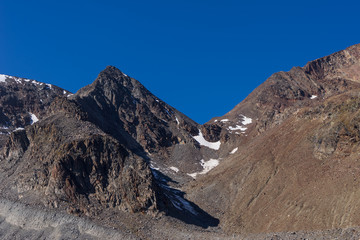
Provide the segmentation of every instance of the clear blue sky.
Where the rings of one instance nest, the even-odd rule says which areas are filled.
[[[287,71],[293,66],[303,66],[306,62],[329,54],[360,42],[360,34],[359,1],[307,1],[270,1],[190,0],[175,1],[169,0],[135,1],[85,0],[87,1],[0,0],[0,73],[29,78],[57,85],[73,92],[93,81],[99,72],[108,65],[114,65],[127,74],[137,79],[160,98],[201,124],[213,117],[224,115],[274,72]]]

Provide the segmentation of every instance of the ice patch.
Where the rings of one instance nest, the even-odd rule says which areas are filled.
[[[220,120],[220,122],[228,122],[230,120],[228,119],[224,119]]]
[[[200,172],[188,174],[186,174],[196,179],[197,175],[201,174],[202,175],[207,173],[214,168],[219,165],[219,160],[215,159],[210,159],[210,160],[205,162],[203,159],[200,162],[200,163],[203,168],[204,169]]]
[[[35,116],[37,115],[34,114],[29,112],[29,113],[31,117],[31,125],[37,122],[38,121],[40,120]]]
[[[237,146],[236,148],[231,151],[230,154],[233,154],[237,152],[238,148]]]
[[[180,170],[176,167],[171,166],[171,167],[168,168],[175,172],[176,172],[176,173]]]
[[[310,99],[314,99],[317,98],[317,95],[312,95],[310,98]]]
[[[205,139],[204,138],[202,133],[199,129],[199,135],[197,136],[193,136],[193,137],[199,144],[215,150],[219,150],[221,143],[220,141],[214,142],[209,142]]]

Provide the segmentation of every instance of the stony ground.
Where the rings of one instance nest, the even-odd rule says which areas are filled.
[[[4,199],[0,199],[0,238],[5,239],[77,239],[241,239],[248,240],[252,239],[257,240],[263,239],[270,240],[277,240],[282,239],[286,240],[325,239],[360,239],[360,228],[358,227],[343,229],[337,229],[321,231],[307,231],[257,234],[239,235],[227,235],[218,228],[209,228],[205,229],[192,225],[188,225],[174,219],[168,217],[162,216],[154,220],[145,216],[133,215],[119,216],[109,213],[103,215],[97,219],[90,219],[73,216],[56,210],[45,209],[38,206],[29,206],[29,205]],[[99,225],[100,220],[104,224],[108,226]]]

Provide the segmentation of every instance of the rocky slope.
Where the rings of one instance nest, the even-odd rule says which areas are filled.
[[[237,151],[221,162],[219,167],[189,186],[188,191],[193,201],[220,219],[221,226],[229,232],[248,233],[305,230],[314,230],[351,227],[360,224],[357,212],[359,203],[357,178],[359,167],[357,159],[357,150],[359,146],[358,117],[360,66],[360,45],[356,45],[327,57],[310,62],[303,68],[293,68],[289,73],[281,72],[273,75],[230,112],[221,118],[214,119],[206,125],[222,127],[221,134],[230,134],[232,145]],[[243,119],[245,115],[253,120],[237,135],[230,128]],[[224,123],[221,119],[228,119]]]
[[[8,134],[15,130],[17,128],[22,128],[35,122],[44,117],[46,110],[57,96],[66,96],[71,95],[71,93],[63,89],[53,85],[40,82],[33,80],[4,75],[0,75],[0,146],[2,146]]]

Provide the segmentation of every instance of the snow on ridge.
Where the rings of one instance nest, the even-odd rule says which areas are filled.
[[[14,132],[22,130],[24,130],[24,128],[20,127],[19,127],[15,129]]]
[[[228,119],[224,119],[220,120],[220,122],[228,122],[230,120]]]
[[[200,162],[200,163],[203,168],[204,169],[200,172],[193,173],[189,174],[186,175],[188,175],[195,179],[196,179],[197,175],[202,175],[207,173],[214,168],[219,165],[219,160],[217,159],[208,159],[210,160],[205,162],[203,159]]]
[[[181,124],[180,123],[177,117],[175,117],[176,119],[177,125]]]
[[[8,76],[6,75],[0,74],[0,82],[7,82],[5,81]]]
[[[168,168],[175,172],[177,172],[175,173],[179,172],[179,169],[176,167],[172,166]]]
[[[29,114],[31,118],[31,125],[37,122],[38,120],[39,122],[39,120],[36,115],[30,112],[29,113]]]
[[[314,99],[317,98],[317,95],[312,95],[310,98],[310,99]]]
[[[234,148],[230,153],[231,154],[233,154],[237,152],[238,148],[239,147]]]
[[[221,143],[220,141],[214,142],[209,142],[204,138],[202,133],[200,129],[199,131],[199,135],[197,136],[193,136],[193,137],[199,144],[215,150],[219,150]]]

